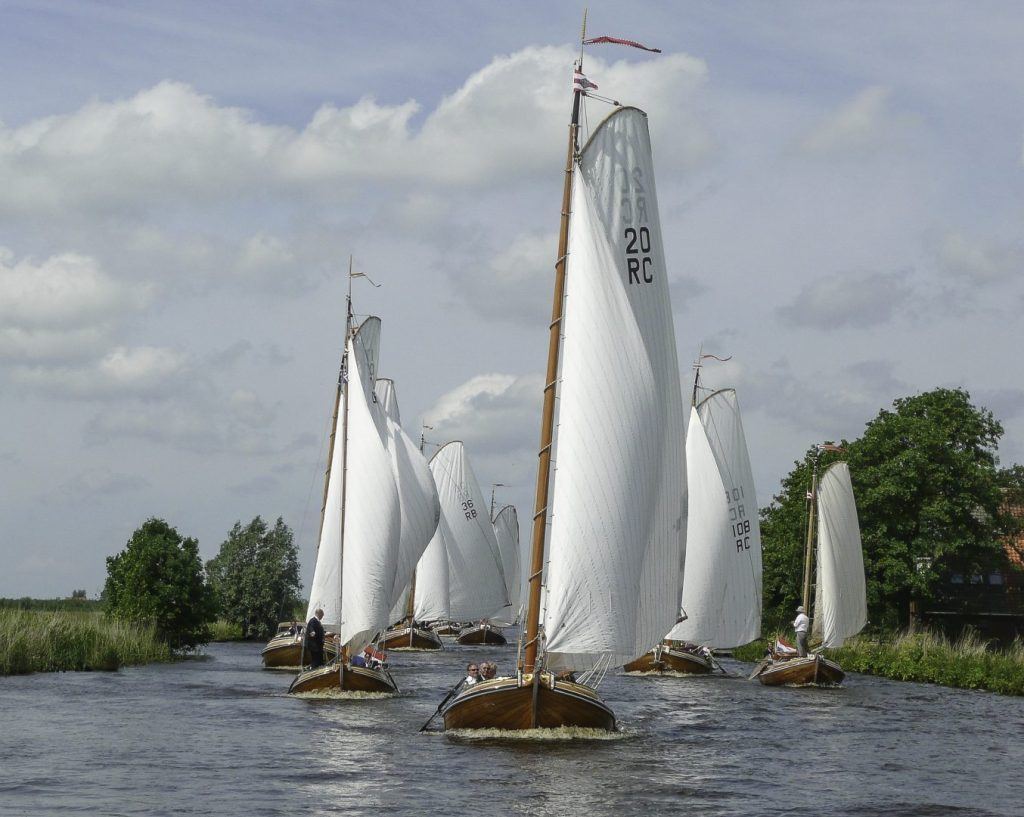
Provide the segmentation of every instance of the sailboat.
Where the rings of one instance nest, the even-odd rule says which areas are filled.
[[[397,685],[385,666],[361,666],[352,660],[387,626],[400,547],[402,518],[399,491],[388,450],[388,420],[374,390],[381,322],[372,316],[353,329],[351,289],[353,274],[350,267],[346,322],[346,339],[336,397],[317,557],[307,616],[311,617],[318,608],[324,609],[323,625],[336,641],[340,655],[329,664],[304,671],[293,680],[288,693],[335,691],[390,693],[397,691]]]
[[[698,402],[700,363],[698,359],[686,445],[688,497],[687,538],[681,620],[655,649],[625,666],[626,671],[706,674],[714,670],[712,648],[727,649],[747,644],[760,636],[762,597],[762,558],[758,511],[753,478],[735,390],[717,390]]]
[[[395,385],[391,379],[378,378],[375,389],[378,402],[383,407],[387,420],[389,454],[398,489],[401,514],[401,534],[394,583],[392,588],[390,621],[395,621],[399,617],[394,614],[400,610],[401,625],[387,630],[381,641],[382,648],[389,650],[434,650],[442,648],[439,636],[419,625],[414,614],[416,565],[436,532],[440,517],[440,506],[434,481],[426,459],[422,455],[424,441],[422,433],[418,449],[402,428]]]
[[[504,577],[508,595],[509,603],[490,617],[491,621],[500,626],[512,626],[518,623],[521,591],[520,544],[520,533],[516,507],[507,504],[494,515],[492,511],[492,523],[501,556]]]
[[[505,637],[488,621],[491,614],[509,604],[500,550],[485,501],[462,441],[452,441],[440,447],[431,459],[430,466],[439,495],[441,507],[441,520],[438,527],[447,556],[448,618],[454,621],[476,621],[480,623],[459,634],[458,642],[472,644],[505,644]]]
[[[595,130],[582,149],[578,149],[578,125],[584,82],[581,59],[576,65],[543,406],[524,647],[516,675],[479,682],[453,693],[440,710],[446,729],[616,728],[615,714],[596,691],[609,666],[622,664],[656,645],[676,620],[681,589],[686,503],[683,415],[672,314],[655,189],[647,115],[635,107],[617,107]],[[559,406],[556,477],[551,488],[556,390]],[[541,616],[542,572],[545,586],[545,611]]]
[[[844,679],[844,673],[838,664],[820,654],[820,649],[841,647],[844,641],[860,632],[866,624],[867,614],[864,564],[857,512],[848,465],[844,462],[834,462],[824,472],[818,482],[818,460],[816,456],[813,470],[805,560],[803,599],[805,610],[809,604],[814,525],[817,510],[816,584],[811,640],[819,643],[818,650],[804,657],[788,657],[776,655],[762,661],[751,676],[766,685],[837,685]]]
[[[261,658],[266,669],[296,670],[301,668],[303,662],[304,628],[303,622],[292,622],[280,622],[275,634],[261,651]],[[325,652],[333,659],[336,655],[336,650],[333,644],[325,643]]]

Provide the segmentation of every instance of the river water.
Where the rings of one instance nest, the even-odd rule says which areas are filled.
[[[840,690],[769,688],[744,680],[750,665],[722,661],[734,677],[648,678],[609,674],[600,689],[624,731],[613,739],[533,741],[467,739],[417,731],[470,660],[497,660],[500,672],[512,670],[515,648],[448,648],[442,653],[392,653],[393,671],[404,694],[385,700],[301,700],[285,696],[290,674],[260,669],[258,644],[211,644],[205,658],[107,673],[69,673],[0,678],[0,815],[76,814],[107,815],[170,814],[257,815],[381,814],[420,817],[437,814],[571,814],[802,815],[972,816],[1024,814],[1024,699],[851,675]]]

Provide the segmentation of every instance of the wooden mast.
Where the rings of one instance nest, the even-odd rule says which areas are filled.
[[[549,345],[542,415],[535,510],[532,535],[528,606],[526,620],[526,642],[521,670],[526,673],[534,673],[537,663],[541,586],[544,560],[556,386],[558,371],[566,272],[567,247],[573,184],[573,168],[578,146],[578,127],[582,90],[574,84],[573,101],[568,140],[558,247],[555,269],[552,318],[549,328]],[[582,71],[582,47],[576,70]],[[585,11],[581,41],[585,38],[586,16]]]
[[[345,342],[345,349],[342,360],[342,380],[344,384],[342,400],[342,440],[343,444],[340,528],[340,539],[341,557],[339,561],[339,594],[343,587],[347,478],[348,429],[350,376],[348,353],[348,346],[352,331],[353,314],[352,307],[352,285],[353,275],[352,270],[353,260],[350,254],[348,285]],[[347,658],[347,651],[340,642],[340,634],[342,614],[342,604],[339,596],[339,612],[338,655],[342,672]]]
[[[815,456],[813,463],[812,480],[809,502],[808,525],[805,547],[805,556],[802,601],[805,612],[810,609],[810,582],[813,548],[813,535],[817,496],[817,485],[818,463],[820,455],[820,450]]]

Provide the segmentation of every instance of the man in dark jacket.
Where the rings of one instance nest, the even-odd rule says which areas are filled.
[[[325,632],[321,623],[324,613],[323,609],[317,608],[314,616],[310,618],[306,626],[306,649],[310,656],[310,665],[312,669],[324,665],[324,650]]]

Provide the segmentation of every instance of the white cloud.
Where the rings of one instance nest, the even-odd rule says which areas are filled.
[[[838,156],[871,152],[897,140],[916,120],[914,116],[894,111],[890,103],[891,89],[881,86],[872,86],[865,89],[817,124],[800,142],[801,149],[810,154],[828,156]]]
[[[186,358],[182,353],[168,348],[143,346],[134,348],[116,347],[94,363],[75,367],[57,366],[19,366],[13,370],[14,381],[54,394],[89,399],[121,399],[128,396],[151,397],[169,394],[179,389],[190,372]]]
[[[42,118],[16,128],[0,127],[0,212],[23,215],[116,210],[135,214],[172,202],[207,204],[233,197],[257,197],[289,191],[306,196],[316,188],[328,196],[351,195],[357,182],[392,181],[416,184],[482,185],[556,167],[563,147],[569,76],[574,51],[566,47],[529,47],[511,55],[496,57],[440,102],[417,129],[413,121],[421,106],[413,100],[390,106],[368,96],[347,107],[323,104],[303,130],[258,122],[248,110],[222,106],[184,83],[166,81],[124,100],[91,102],[73,113]],[[676,165],[700,160],[709,151],[712,140],[698,118],[691,113],[693,95],[705,82],[704,62],[683,54],[672,54],[655,61],[604,63],[594,58],[588,71],[601,79],[602,89],[664,113],[653,120],[652,128],[672,141],[667,156]]]
[[[538,375],[483,374],[474,377],[440,397],[424,415],[426,422],[434,427],[434,436],[440,439],[462,439],[469,449],[492,453],[506,451],[526,445],[538,434],[543,385],[543,378]]]
[[[74,252],[51,256],[38,264],[28,257],[17,262],[9,250],[0,247],[0,360],[25,361],[67,360],[95,354],[103,345],[115,321],[127,312],[141,308],[149,301],[149,287],[119,282],[102,270],[95,259]]]
[[[1024,271],[1024,243],[1006,243],[969,237],[958,231],[950,231],[943,236],[937,251],[939,263],[944,272],[952,276],[966,278],[973,284],[987,284],[1010,278],[1019,278]]]
[[[777,313],[790,324],[827,330],[840,327],[868,327],[888,322],[900,307],[906,303],[912,293],[905,272],[856,275],[843,273],[819,278],[804,286],[792,302],[777,309]]]

